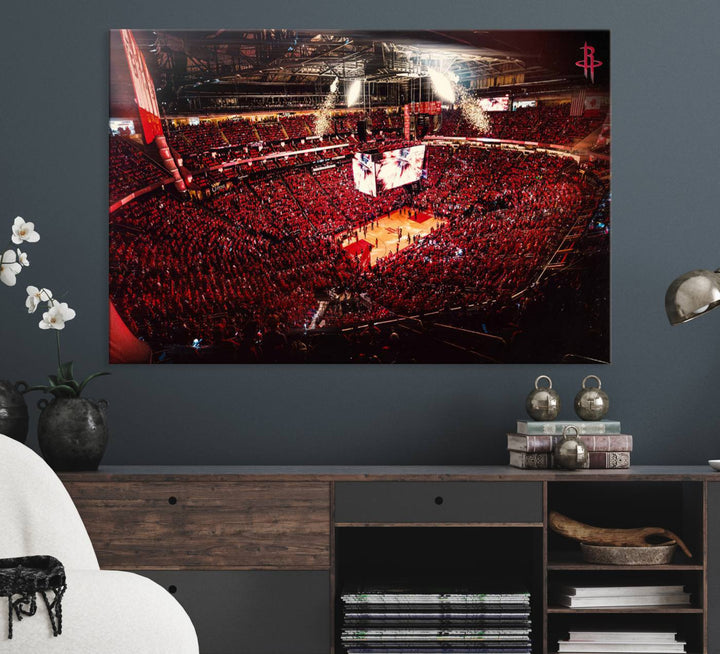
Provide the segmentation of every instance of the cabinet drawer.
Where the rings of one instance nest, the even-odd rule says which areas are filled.
[[[255,654],[322,654],[330,651],[330,581],[328,572],[269,571],[139,571],[144,575],[170,590],[189,615],[196,629],[202,654],[234,654],[244,652]]]
[[[328,483],[254,482],[209,482],[115,481],[109,482],[69,482],[67,487],[84,521],[102,567],[125,569],[190,569],[194,568],[233,569],[327,569],[329,564],[330,493]]]
[[[386,523],[390,524],[443,523],[542,524],[542,484],[538,482],[344,482],[335,484],[335,523]]]

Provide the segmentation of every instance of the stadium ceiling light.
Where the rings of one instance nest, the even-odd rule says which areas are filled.
[[[351,82],[347,92],[347,106],[350,107],[355,105],[358,101],[361,95],[362,90],[362,86],[363,80],[358,78]]]
[[[428,69],[428,73],[430,77],[435,93],[439,96],[441,100],[451,103],[455,103],[455,93],[451,79],[445,74],[435,69]]]
[[[714,272],[706,270],[694,270],[680,276],[671,283],[667,290],[665,298],[665,308],[668,319],[673,326],[687,322],[710,311],[720,305],[720,269]]]

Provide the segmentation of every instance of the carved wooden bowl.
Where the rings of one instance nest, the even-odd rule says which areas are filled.
[[[581,543],[581,550],[584,561],[591,563],[610,565],[663,565],[671,562],[677,547],[676,543],[642,546],[610,546]]]

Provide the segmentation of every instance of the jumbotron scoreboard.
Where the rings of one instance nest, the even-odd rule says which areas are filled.
[[[356,153],[352,160],[353,176],[355,187],[358,191],[375,197],[380,193],[408,184],[419,181],[425,175],[425,145],[417,145],[388,151],[381,154],[361,153]]]

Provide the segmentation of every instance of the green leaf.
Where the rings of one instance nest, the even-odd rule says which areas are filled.
[[[77,392],[78,397],[82,393],[83,389],[87,386],[89,382],[96,378],[101,376],[110,375],[110,372],[98,372],[90,375],[81,383]]]
[[[51,389],[55,387],[60,385],[69,386],[73,391],[76,395],[79,394],[79,384],[73,379],[60,379],[55,375],[49,375],[48,378],[50,383],[48,388]]]
[[[66,363],[61,364],[58,370],[58,376],[61,381],[66,382],[74,379],[73,372],[73,362],[71,361]]]
[[[47,386],[40,385],[36,385],[30,387],[25,391],[26,393],[32,391],[38,391],[49,392],[51,387]]]
[[[69,386],[65,385],[58,385],[49,390],[49,392],[58,398],[72,398],[77,397],[78,393],[74,389]]]

